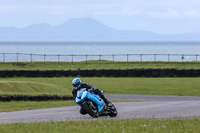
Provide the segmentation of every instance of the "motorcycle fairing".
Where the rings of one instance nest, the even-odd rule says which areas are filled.
[[[95,103],[97,106],[99,112],[101,112],[103,109],[105,105],[105,102],[102,100],[104,99],[102,99],[97,95],[91,93],[85,90],[87,89],[85,88],[77,92],[76,103],[80,105],[81,107],[83,103],[84,104],[87,100],[88,99]]]

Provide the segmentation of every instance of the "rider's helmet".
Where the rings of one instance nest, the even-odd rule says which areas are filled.
[[[72,84],[74,88],[74,89],[78,89],[81,85],[81,79],[79,78],[75,78],[72,80]]]

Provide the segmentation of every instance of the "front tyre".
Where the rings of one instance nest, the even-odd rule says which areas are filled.
[[[83,107],[84,109],[91,117],[96,118],[100,115],[99,114],[97,107],[93,105],[94,104],[90,101],[87,101],[87,102],[83,104]]]
[[[110,111],[108,115],[111,117],[116,117],[118,113],[116,108],[113,104],[112,107],[111,106]]]

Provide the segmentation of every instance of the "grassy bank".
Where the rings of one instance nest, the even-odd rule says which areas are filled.
[[[14,124],[0,125],[0,129],[1,133],[30,133],[28,132],[35,133],[62,133],[66,132],[75,133],[79,132],[96,133],[103,133],[101,132],[110,133],[162,133],[196,133],[200,132],[200,119],[183,119],[181,120],[130,120],[108,121],[85,121],[77,122],[73,121],[67,122],[58,122],[42,123],[20,124]]]
[[[30,80],[26,81],[24,80],[16,81],[12,81],[6,80],[4,81],[0,81],[0,95],[26,95],[30,96],[47,95],[57,95],[61,96],[66,95],[71,95],[71,91],[70,91],[63,87],[49,83],[35,82],[34,82]]]
[[[150,95],[166,95],[189,96],[200,96],[200,78],[114,78],[96,77],[88,78],[84,77],[86,78],[81,78],[83,82],[86,82],[90,84],[95,85],[97,89],[98,88],[104,91],[105,94],[127,94]],[[44,94],[55,95],[55,94],[62,95],[71,95],[72,85],[71,86],[71,81],[74,77],[61,77],[57,78],[0,78],[0,94],[19,94],[34,95],[40,93],[40,94]],[[23,83],[31,83],[32,87],[35,84],[39,87],[41,84],[46,86],[46,88],[41,88],[39,89],[30,87],[29,84],[20,84]],[[5,90],[4,88],[5,84],[7,84],[7,88]],[[17,90],[13,89],[13,87],[18,88]],[[14,86],[10,86],[10,84],[12,85]]]
[[[46,101],[42,102],[30,101],[25,102],[23,101],[15,101],[11,102],[0,102],[0,112],[4,112],[17,111],[25,110],[40,109],[49,108],[64,107],[78,105],[73,101]]]
[[[72,69],[70,70],[85,69],[136,69],[136,68],[140,69],[144,68],[145,69],[154,68],[152,69],[158,68],[165,69],[165,68],[184,69],[200,69],[200,62],[127,62],[114,62],[114,63],[111,61],[88,61],[86,65],[86,62],[58,62],[33,62],[35,63],[27,62],[14,63],[10,62],[11,63],[5,62],[7,63],[0,62],[0,70],[67,70]]]

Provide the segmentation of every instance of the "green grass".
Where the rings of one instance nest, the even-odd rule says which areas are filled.
[[[104,91],[105,94],[128,94],[149,95],[167,95],[188,96],[200,96],[200,78],[116,78],[94,77],[88,78],[84,77],[86,78],[81,78],[82,82],[86,82],[90,84],[95,85],[97,89],[98,88]],[[39,84],[43,84],[49,86],[53,86],[49,91],[48,93],[52,95],[58,94],[61,95],[71,95],[72,86],[71,84],[71,80],[75,77],[59,77],[57,78],[0,78],[0,83],[18,83],[22,82],[30,83],[28,82]],[[26,83],[24,87],[22,83],[22,86],[23,87],[16,87],[20,89],[26,90],[26,95],[33,95],[33,91],[29,90],[29,85],[26,85]],[[11,88],[6,90],[1,86],[0,87],[0,95],[4,93],[15,94],[16,94],[16,92],[11,91],[12,87]],[[21,91],[21,93],[25,93],[20,90],[17,92],[19,95]],[[21,84],[14,84],[20,86]],[[27,91],[26,89],[27,86]],[[62,88],[60,89],[57,88]],[[10,90],[9,92],[7,91]]]
[[[134,69],[138,68],[139,69],[143,68],[146,69],[151,68],[155,69],[156,68],[160,68],[164,69],[165,68],[184,69],[200,69],[200,62],[156,62],[114,62],[114,63],[111,61],[88,61],[86,65],[86,62],[73,62],[75,63],[69,62],[33,62],[35,63],[27,62],[23,62],[17,63],[9,62],[3,63],[5,62],[0,62],[0,70],[67,70],[88,69]]]
[[[101,88],[107,94],[129,94],[148,95],[168,95],[187,96],[200,96],[200,78],[94,78],[94,80],[91,78],[86,78],[83,80],[92,84],[96,85],[96,87]]]
[[[64,122],[58,122],[42,123],[20,124],[12,124],[0,125],[0,132],[3,133],[56,133],[62,133],[66,132],[71,133],[83,132],[86,133],[199,133],[200,131],[200,119],[183,119],[177,120],[179,119],[171,120],[122,120],[116,121],[118,120],[110,121],[84,121],[78,122],[74,121]]]
[[[0,102],[0,112],[7,112],[14,111],[29,110],[36,109],[53,108],[60,107],[75,106],[73,105],[78,106],[75,102],[76,101],[45,101],[41,102],[31,101],[14,101],[10,102]]]
[[[94,77],[92,78],[81,78],[83,82],[89,83],[104,91],[104,94],[127,94],[148,95],[166,95],[189,96],[200,96],[200,78],[108,78],[102,77],[100,78]],[[75,77],[71,77],[43,78],[26,78],[20,77],[22,78],[0,78],[0,95],[6,95],[4,94],[15,95],[39,95],[43,94],[56,95],[71,95],[72,86],[70,81]],[[55,101],[50,101],[48,102],[0,102],[0,112],[5,111],[26,110],[30,109],[45,108],[62,107],[67,105],[67,101],[58,101],[56,106]],[[75,102],[71,102],[75,105]]]
[[[24,81],[25,80],[21,81],[0,81],[0,95],[27,95],[31,96],[42,95],[61,95],[59,96],[66,95],[71,95],[71,91],[68,91],[66,88],[55,85],[54,84],[37,82],[28,81]]]

